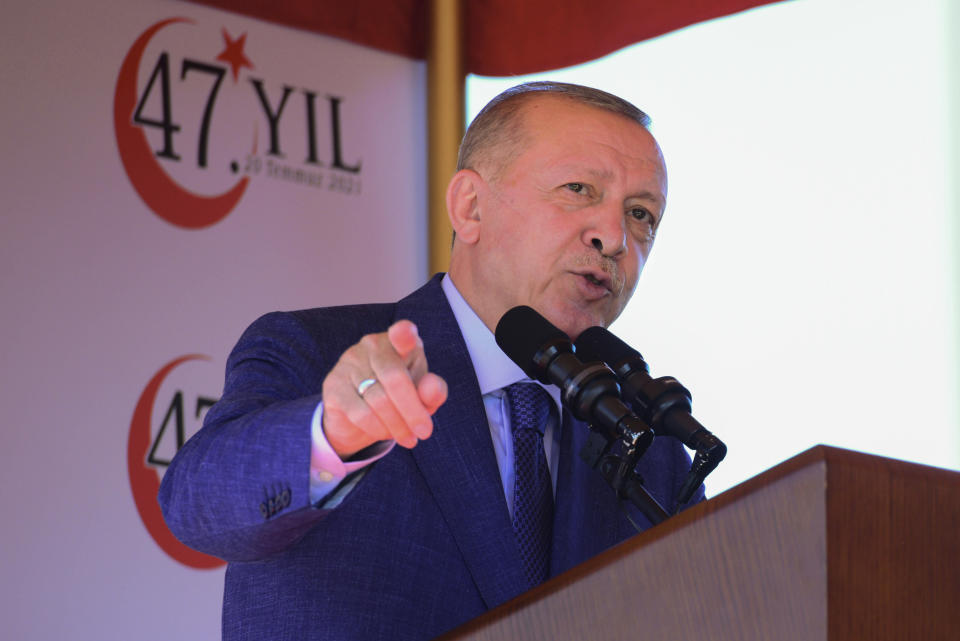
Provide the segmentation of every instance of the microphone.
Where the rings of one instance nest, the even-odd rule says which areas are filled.
[[[594,432],[581,455],[591,466],[595,466],[620,498],[627,498],[654,524],[658,524],[670,516],[642,486],[642,480],[635,471],[636,463],[653,442],[654,434],[620,399],[620,389],[616,375],[601,362],[584,363],[575,355],[573,345],[568,336],[530,307],[518,306],[510,310],[500,319],[495,332],[496,343],[528,376],[545,384],[553,383],[560,387],[563,404],[580,420],[588,423]],[[611,451],[612,444],[619,441],[624,446],[615,453]],[[599,446],[596,441],[606,441],[606,447]]]
[[[563,404],[580,420],[593,424],[604,431],[609,438],[619,435],[640,448],[641,454],[652,443],[653,434],[620,399],[620,388],[615,375],[608,367],[598,362],[584,364],[574,353],[573,345],[567,335],[530,307],[520,306],[511,309],[500,319],[495,332],[496,343],[531,378],[546,384],[555,384],[560,387]]]
[[[725,458],[727,446],[691,416],[691,393],[672,377],[651,378],[649,369],[641,354],[604,327],[595,326],[587,329],[579,336],[576,345],[577,353],[587,360],[599,360],[607,363],[620,379],[625,396],[639,416],[659,435],[671,435],[696,452],[690,476],[681,491],[680,502],[685,503],[704,479]]]

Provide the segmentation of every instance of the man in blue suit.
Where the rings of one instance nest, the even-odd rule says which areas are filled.
[[[458,170],[447,189],[447,207],[455,235],[450,270],[399,302],[268,314],[248,328],[229,358],[223,398],[209,411],[204,426],[178,453],[162,481],[160,499],[169,528],[188,545],[228,560],[223,615],[224,639],[429,639],[531,588],[513,528],[515,471],[506,387],[527,378],[495,345],[492,332],[504,311],[521,304],[533,307],[573,338],[589,326],[608,325],[620,314],[633,292],[666,206],[666,170],[645,113],[606,92],[561,83],[533,83],[508,90],[493,100],[473,122],[462,143]],[[588,430],[562,409],[555,386],[545,386],[553,404],[543,440],[554,496],[548,573],[553,576],[627,538],[650,523],[631,507],[621,505],[603,479],[577,457]],[[690,463],[680,443],[660,437],[643,457],[639,470],[650,493],[670,510]]]

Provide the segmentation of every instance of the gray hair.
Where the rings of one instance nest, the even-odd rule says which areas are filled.
[[[546,81],[537,81],[511,87],[493,98],[478,114],[467,129],[459,149],[457,171],[467,168],[476,170],[478,163],[490,160],[491,150],[498,152],[495,174],[499,174],[522,149],[524,135],[522,119],[518,116],[523,105],[532,98],[541,95],[553,96],[571,100],[581,104],[601,109],[627,117],[646,129],[650,126],[651,120],[649,116],[631,103],[617,96],[601,90],[574,84]]]

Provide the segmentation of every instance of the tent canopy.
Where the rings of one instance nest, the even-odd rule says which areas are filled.
[[[624,47],[686,26],[770,3],[776,0],[582,0],[564,2],[559,7],[555,0],[464,0],[462,7],[464,28],[465,72],[483,75],[500,76],[527,74],[574,65],[598,58]],[[353,0],[349,2],[319,2],[315,0],[289,0],[285,2],[266,3],[261,0],[193,0],[200,3],[282,24],[336,37],[367,46],[413,58],[425,58],[429,29],[430,3],[458,0]]]

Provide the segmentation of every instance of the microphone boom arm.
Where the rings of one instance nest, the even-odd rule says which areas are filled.
[[[677,510],[691,499],[696,490],[724,458],[727,450],[726,445],[696,420],[691,414],[691,393],[673,377],[651,378],[647,364],[641,354],[603,327],[593,327],[582,332],[575,347],[587,359],[606,362],[618,377],[626,399],[638,416],[642,419],[659,435],[671,435],[696,452],[689,473],[677,497]]]

